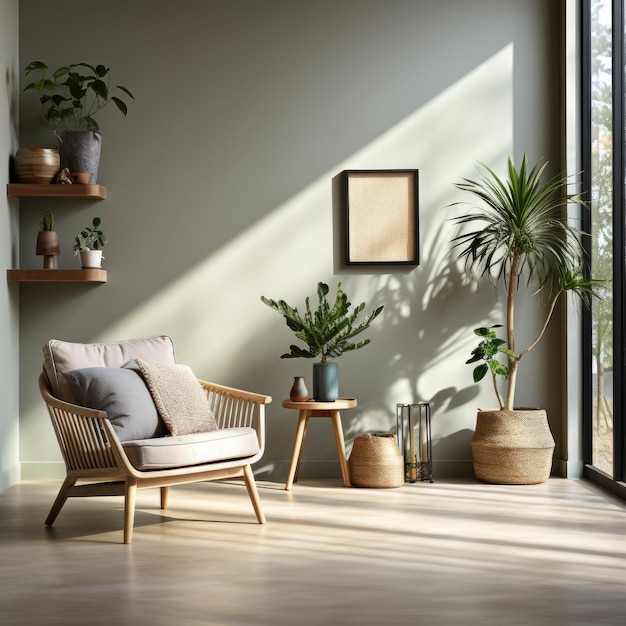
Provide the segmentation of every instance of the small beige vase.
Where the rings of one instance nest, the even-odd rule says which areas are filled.
[[[498,484],[536,484],[545,482],[550,475],[555,444],[549,427],[546,411],[539,409],[518,409],[511,411],[495,410],[478,410],[476,429],[471,441],[475,476],[481,481]]]

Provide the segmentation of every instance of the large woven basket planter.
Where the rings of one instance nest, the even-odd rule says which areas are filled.
[[[471,441],[475,476],[481,481],[498,484],[537,484],[545,482],[550,475],[555,444],[549,427],[546,411],[538,409],[520,409],[512,411],[496,410],[478,410],[476,429]]]
[[[396,436],[389,433],[362,434],[355,438],[348,463],[351,476],[351,484],[356,487],[383,488],[393,488],[401,486],[404,482],[404,459],[398,447]]]

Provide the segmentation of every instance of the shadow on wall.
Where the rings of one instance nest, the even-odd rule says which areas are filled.
[[[433,452],[436,459],[471,459],[470,441],[473,430],[463,427],[454,417],[455,411],[476,402],[481,389],[472,382],[471,371],[465,363],[471,349],[472,337],[467,327],[459,327],[459,307],[463,306],[469,320],[480,320],[492,312],[495,299],[486,303],[476,297],[476,285],[465,278],[449,249],[449,231],[442,225],[428,240],[419,269],[403,275],[385,275],[378,278],[379,288],[371,299],[371,304],[385,302],[383,331],[382,324],[371,328],[372,345],[365,349],[371,353],[362,356],[372,364],[378,375],[369,379],[367,399],[359,400],[358,416],[344,423],[347,442],[363,432],[396,431],[395,404],[411,404],[423,401],[431,402],[433,430]],[[341,366],[341,378],[344,388],[359,388],[359,382],[352,376],[348,362]],[[467,412],[467,424],[473,428],[475,410]],[[453,380],[468,380],[466,387],[450,384]]]

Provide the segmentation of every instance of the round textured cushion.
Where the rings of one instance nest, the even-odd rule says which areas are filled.
[[[357,487],[386,488],[400,487],[404,482],[404,461],[397,444],[396,436],[389,433],[362,434],[355,438],[349,460],[349,464],[352,485]]]

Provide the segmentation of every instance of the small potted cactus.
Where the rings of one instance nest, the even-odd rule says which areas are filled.
[[[43,256],[43,269],[52,269],[56,268],[56,257],[60,252],[60,246],[58,233],[54,231],[54,215],[50,210],[46,210],[43,215],[40,225],[40,230],[37,237],[36,244],[36,255]]]

